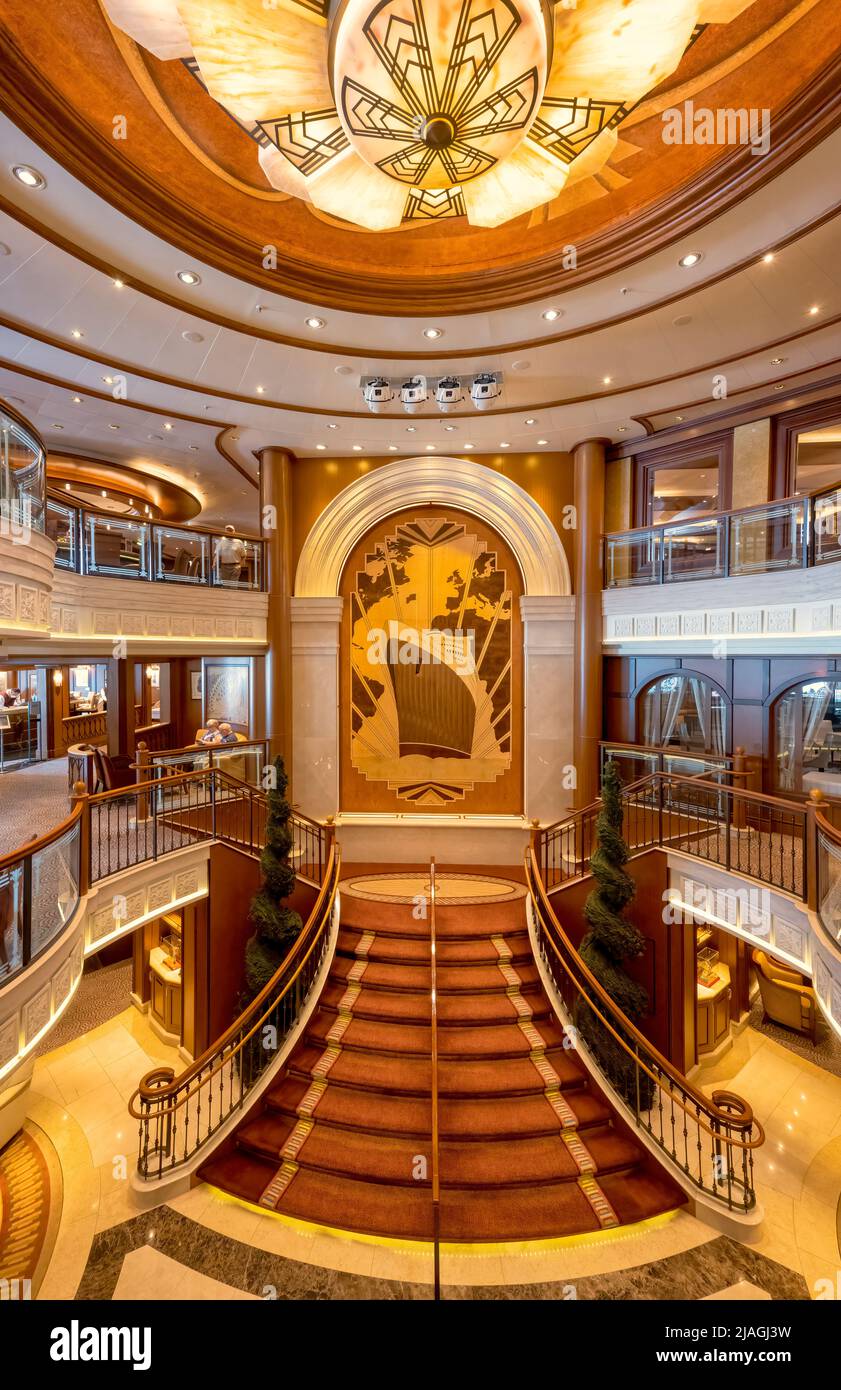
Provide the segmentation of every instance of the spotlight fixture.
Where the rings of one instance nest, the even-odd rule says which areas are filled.
[[[443,336],[443,329],[431,327],[424,330],[423,333],[424,337],[431,340],[437,339]]]
[[[437,384],[435,395],[436,402],[440,410],[445,413],[454,410],[463,400],[463,393],[460,380],[456,377],[443,377]]]
[[[46,185],[46,179],[39,171],[31,166],[21,164],[13,166],[12,171],[15,178],[25,186],[32,189],[43,189]]]
[[[683,268],[691,268],[698,264],[702,258],[702,253],[698,252],[690,252],[681,257],[678,264]]]
[[[486,410],[501,395],[501,387],[495,374],[489,373],[480,373],[474,378],[471,388],[471,399],[474,406],[477,410]]]
[[[201,283],[201,278],[198,273],[190,270],[182,270],[177,273],[177,277],[181,283],[189,287],[193,287]]]
[[[560,316],[561,318],[562,311],[554,308],[546,309],[542,314],[542,318],[548,322],[555,322]]]
[[[311,316],[306,319],[306,326],[313,330],[318,330],[325,327],[326,320],[316,316]]]
[[[381,413],[390,402],[394,401],[394,392],[388,379],[383,377],[379,377],[366,382],[363,388],[364,401],[372,413]]]
[[[408,379],[401,385],[401,399],[404,410],[408,413],[416,413],[428,398],[426,377],[419,376]]]

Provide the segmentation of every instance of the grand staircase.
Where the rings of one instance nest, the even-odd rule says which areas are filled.
[[[567,1236],[633,1223],[683,1205],[685,1195],[640,1145],[593,1084],[554,1016],[533,959],[526,926],[524,897],[495,904],[438,906],[437,919],[441,1239],[450,1242],[481,1242]],[[382,1236],[429,1239],[433,1230],[431,1195],[431,1059],[429,922],[415,919],[409,904],[366,901],[342,894],[342,924],[333,966],[314,1014],[284,1072],[198,1172],[201,1179],[246,1201],[307,1221]]]

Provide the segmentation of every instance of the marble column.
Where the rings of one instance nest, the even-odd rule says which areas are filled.
[[[603,545],[605,502],[605,439],[591,439],[578,444],[573,451],[576,522],[574,554],[576,610],[574,668],[574,710],[576,786],[575,804],[583,807],[597,798],[599,787],[599,741],[602,736],[603,705],[602,698],[602,623]]]
[[[569,774],[574,762],[573,735],[573,711],[570,699],[573,677],[575,599],[571,597],[523,595],[520,600],[524,632],[524,804],[526,817],[547,824],[556,820],[574,803]]]
[[[291,472],[295,458],[289,450],[272,446],[259,453],[260,481],[261,533],[265,541],[268,592],[266,678],[266,729],[270,758],[281,755],[290,774],[293,760],[293,725],[291,601],[294,583],[291,549]],[[293,781],[293,793],[300,802],[300,797]]]
[[[319,819],[338,814],[339,806],[339,770],[340,748],[339,710],[339,650],[343,601],[341,597],[291,598],[291,629],[293,718],[295,733],[292,774],[295,802],[309,816]]]

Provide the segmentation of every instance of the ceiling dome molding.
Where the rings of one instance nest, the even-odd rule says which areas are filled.
[[[299,559],[294,592],[296,598],[329,598],[337,596],[344,566],[353,549],[372,527],[399,511],[416,506],[450,506],[473,515],[503,536],[517,557],[527,596],[569,596],[572,592],[568,565],[560,538],[542,508],[518,484],[480,464],[445,456],[433,458],[409,458],[384,465],[350,484],[325,509],[309,533]]]

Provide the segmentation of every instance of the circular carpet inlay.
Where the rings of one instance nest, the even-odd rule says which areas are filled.
[[[524,884],[485,876],[439,871],[436,876],[436,897],[439,904],[477,905],[516,900],[527,896]],[[342,881],[341,894],[370,901],[383,901],[412,904],[418,896],[428,892],[430,876],[421,872],[411,873],[394,872],[389,874],[369,875]]]

